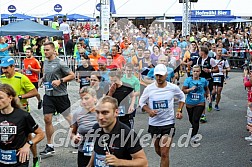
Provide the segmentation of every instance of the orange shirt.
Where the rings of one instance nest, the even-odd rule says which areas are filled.
[[[92,54],[89,55],[90,60],[90,64],[93,66],[96,71],[99,69],[98,63],[98,59],[102,57],[98,54],[95,56]]]
[[[31,68],[36,69],[41,69],[41,68],[40,64],[36,58],[32,57],[33,58],[25,58],[24,61],[24,74],[29,78],[31,82],[38,82],[38,74],[34,72],[33,72],[30,70],[28,70],[28,65],[32,66],[31,67]]]
[[[114,57],[113,55],[113,64],[117,65],[120,69],[126,64],[126,61],[122,55],[118,54],[117,53]]]

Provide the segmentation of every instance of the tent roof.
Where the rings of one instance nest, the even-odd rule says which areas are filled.
[[[68,15],[67,16],[67,20],[80,21],[95,21],[95,18],[92,18],[84,15],[76,14],[70,14]]]
[[[63,14],[53,14],[55,15],[51,15],[44,17],[41,18],[42,21],[50,21],[48,20],[52,21],[53,21],[53,20],[55,16],[60,17],[58,16],[62,17],[66,15]]]
[[[63,34],[63,32],[58,30],[56,30],[38,23],[34,22],[30,20],[23,20],[25,21],[14,22],[5,26],[1,27],[0,28],[0,34],[1,36],[10,35],[23,35],[40,36],[62,36]]]

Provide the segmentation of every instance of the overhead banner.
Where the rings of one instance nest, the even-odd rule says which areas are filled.
[[[191,10],[191,16],[194,17],[209,16],[231,16],[231,10]]]
[[[102,3],[101,8],[101,39],[104,40],[109,40],[109,30],[110,14],[110,6],[108,5],[103,5]]]

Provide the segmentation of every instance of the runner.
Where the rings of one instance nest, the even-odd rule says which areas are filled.
[[[103,79],[101,75],[98,71],[93,71],[95,72],[91,72],[90,81],[90,85],[96,92],[97,99],[99,99],[105,96],[109,89],[109,83],[105,81],[103,81]]]
[[[109,96],[106,96],[99,101],[96,107],[96,111],[98,123],[94,125],[94,131],[99,131],[98,133],[99,137],[94,138],[94,151],[92,155],[91,159],[87,167],[110,166],[116,166],[135,167],[139,166],[143,167],[147,167],[148,165],[147,159],[145,154],[139,142],[139,139],[136,139],[136,133],[124,124],[118,121],[117,117],[119,113],[118,108],[118,103],[116,99]],[[127,140],[126,145],[122,143],[129,134],[134,140]],[[119,137],[111,139],[115,135]],[[131,142],[136,140],[135,145]]]
[[[174,71],[176,80],[177,80],[177,85],[180,85],[179,78],[180,80],[180,71],[182,71],[182,67],[179,65],[181,64],[182,52],[180,48],[178,47],[178,43],[175,39],[173,42],[173,47],[171,49],[171,54],[174,55],[172,56],[176,58],[176,66]]]
[[[68,97],[67,88],[67,83],[75,78],[74,74],[64,61],[56,56],[55,47],[52,42],[44,43],[44,49],[46,57],[47,58],[44,63],[44,75],[42,79],[41,77],[41,82],[44,82],[45,88],[45,94],[43,98],[44,103],[43,104],[43,111],[45,124],[45,128],[47,140],[46,148],[39,154],[44,155],[49,155],[55,153],[53,144],[52,143],[52,134],[54,133],[54,129],[52,123],[52,117],[55,112],[62,114],[67,121],[71,123],[72,118],[70,114],[70,101]]]
[[[200,66],[194,65],[192,71],[193,69],[193,76],[185,79],[184,84],[182,88],[182,91],[186,94],[188,94],[186,98],[186,107],[188,114],[189,120],[193,128],[191,136],[191,142],[196,142],[196,134],[198,133],[199,125],[200,118],[205,108],[205,93],[209,102],[211,99],[209,90],[208,85],[208,81],[204,78],[200,78],[199,76],[201,72]]]
[[[119,121],[125,124],[130,128],[133,129],[134,121],[133,116],[134,118],[134,110],[135,98],[135,94],[134,90],[129,84],[122,82],[121,77],[122,79],[122,75],[121,71],[112,71],[109,73],[111,84],[109,90],[107,94],[107,95],[117,99],[119,107],[118,106],[119,114]]]
[[[17,103],[16,95],[17,96],[15,91],[10,85],[6,84],[2,84],[0,87],[0,98],[1,96],[0,105],[0,126],[1,132],[0,137],[1,135],[0,146],[0,167],[18,166],[19,167],[29,167],[29,151],[30,147],[38,143],[44,138],[44,134],[42,130],[35,122],[31,115],[27,112],[23,111]],[[30,140],[28,135],[32,133],[36,134],[34,138]],[[33,167],[39,167],[39,165],[33,164]]]
[[[85,142],[85,135],[92,128],[95,123],[97,123],[95,109],[95,105],[97,101],[96,93],[94,89],[86,87],[82,87],[80,91],[80,95],[81,101],[80,107],[79,107],[74,111],[72,125],[71,124],[72,132],[71,139],[73,140],[75,144],[78,144],[78,156],[77,161],[78,167],[86,167],[88,164],[93,151],[93,143],[91,142]]]
[[[197,63],[195,63],[201,67],[201,70],[200,77],[204,78],[209,82],[208,86],[210,93],[212,92],[213,88],[213,82],[212,73],[218,73],[219,71],[218,66],[216,64],[214,59],[209,57],[208,56],[208,48],[204,46],[202,46],[200,47],[200,51],[199,53],[201,57],[197,59]],[[207,121],[205,113],[205,110],[204,110],[200,120],[200,122],[204,123],[208,122]],[[212,109],[212,103],[210,100],[207,110],[210,112]]]
[[[217,51],[215,62],[217,65],[219,69],[219,73],[213,73],[213,86],[212,97],[212,101],[215,101],[215,95],[217,94],[215,107],[213,108],[217,111],[219,111],[219,104],[221,97],[221,93],[223,88],[224,80],[224,76],[226,73],[226,71],[230,71],[230,67],[228,61],[222,57],[222,48],[218,46]]]
[[[185,100],[185,96],[178,86],[175,85],[166,81],[167,75],[168,75],[166,65],[160,64],[155,67],[154,72],[155,77],[156,81],[145,88],[143,93],[139,100],[139,104],[143,110],[149,114],[149,126],[148,131],[152,136],[155,141],[155,150],[157,154],[161,157],[160,167],[169,167],[169,152],[172,138],[174,135],[175,130],[174,97],[177,97],[179,102],[178,107],[176,114],[177,119],[182,119],[182,110]],[[148,99],[148,104],[145,103]]]
[[[81,61],[82,65],[77,68],[76,71],[77,76],[76,80],[79,84],[80,82],[80,89],[85,86],[90,86],[90,73],[95,70],[90,64],[90,58],[87,56],[82,55],[81,57]]]
[[[26,51],[26,58],[24,60],[24,72],[25,74],[33,84],[37,90],[38,92],[38,82],[39,78],[38,74],[40,73],[41,68],[40,64],[37,59],[33,56],[33,52],[32,48],[27,48]],[[38,101],[38,109],[41,109],[42,107],[42,100],[40,94],[38,93],[36,97]]]

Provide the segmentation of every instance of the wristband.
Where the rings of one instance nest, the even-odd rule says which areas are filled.
[[[178,112],[182,113],[182,109],[180,108],[178,108],[177,111]]]
[[[63,78],[62,79],[61,77],[60,82],[63,83]]]
[[[211,69],[209,69],[210,74],[211,73]]]
[[[21,99],[22,99],[22,95],[18,95],[18,98]]]

